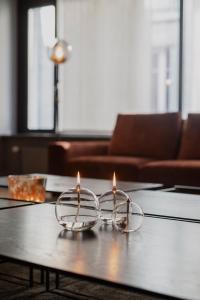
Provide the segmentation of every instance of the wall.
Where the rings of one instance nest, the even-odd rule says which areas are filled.
[[[16,82],[16,62],[17,44],[16,40],[17,16],[16,9],[17,5],[16,0],[0,0],[0,135],[5,134],[9,134],[15,132],[16,126],[16,99],[17,95]]]

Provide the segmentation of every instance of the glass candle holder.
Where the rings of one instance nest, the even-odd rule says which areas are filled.
[[[112,217],[113,221],[113,223],[116,229],[122,232],[133,232],[139,229],[142,225],[144,217],[144,214],[141,207],[137,204],[134,202],[128,197],[127,201],[122,202],[115,206]]]
[[[113,189],[103,194],[99,197],[100,215],[101,220],[106,224],[112,224],[113,220],[113,212],[116,206],[127,201],[129,198],[129,197],[126,193],[121,190],[115,189]]]
[[[67,230],[76,231],[80,231],[87,230],[93,227],[98,222],[99,216],[99,204],[98,200],[96,196],[93,192],[88,189],[79,187],[78,190],[76,186],[76,188],[72,188],[61,194],[57,200],[55,208],[55,214],[59,224],[63,226]]]
[[[46,182],[46,178],[41,176],[33,175],[9,175],[8,178],[8,187],[11,198],[15,199],[16,200],[24,200],[36,202],[44,202],[45,200],[46,195],[45,190]]]

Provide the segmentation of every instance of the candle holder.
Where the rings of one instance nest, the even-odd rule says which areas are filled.
[[[46,185],[46,178],[42,176],[34,175],[9,175],[8,178],[8,187],[11,199],[20,200],[36,202],[44,202],[46,197],[45,187]]]
[[[120,204],[128,201],[129,197],[126,193],[121,190],[119,190],[114,187],[113,189],[103,194],[99,197],[100,215],[101,220],[106,224],[112,224],[113,220],[113,212],[118,205],[120,205]],[[117,218],[121,216],[119,215],[118,215]]]
[[[80,187],[78,184],[75,188],[68,189],[67,191],[61,194],[57,200],[55,208],[55,214],[59,224],[63,226],[66,230],[75,231],[82,231],[87,230],[93,227],[98,222],[99,216],[99,204],[98,200],[96,196],[93,192],[88,189]]]
[[[122,232],[133,232],[139,229],[142,225],[144,217],[144,214],[142,209],[139,205],[132,201],[130,197],[129,196],[127,200],[116,205],[113,211],[112,217],[113,223],[116,229]]]

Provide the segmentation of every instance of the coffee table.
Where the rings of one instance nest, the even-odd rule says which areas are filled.
[[[0,210],[8,209],[16,207],[20,207],[30,205],[34,204],[32,202],[22,201],[20,201],[16,200],[18,201],[13,200],[5,199],[0,198]]]
[[[44,174],[32,174],[35,175],[41,175],[46,177],[47,179],[46,190],[48,192],[55,192],[59,193],[63,192],[69,188],[76,186],[76,178],[74,177],[61,176]],[[87,178],[82,178],[81,181],[81,186],[86,187],[91,190],[97,195],[99,195],[107,191],[112,189],[112,180],[95,179]],[[117,183],[117,187],[125,191],[129,191],[145,189],[158,189],[163,187],[163,185],[161,184],[133,182],[119,181]],[[0,186],[3,187],[8,187],[7,178],[5,175],[4,177],[0,177]]]
[[[129,193],[131,197],[135,202],[141,206],[145,214],[151,216],[157,216],[165,218],[177,219],[187,221],[200,222],[200,195],[193,195],[181,193],[175,193],[159,191],[137,191],[135,192],[131,192]]]
[[[145,218],[143,226],[139,231],[128,235],[113,230],[112,226],[103,227],[98,225],[88,232],[76,233],[67,232],[57,223],[54,212],[54,206],[50,204],[41,204],[0,211],[1,228],[0,233],[0,258],[7,258],[33,266],[37,266],[49,270],[71,275],[100,283],[121,287],[153,296],[160,295],[185,299],[199,299],[200,291],[199,279],[200,275],[200,253],[199,249],[200,241],[200,225],[195,223],[177,221],[158,218]]]
[[[177,185],[173,185],[175,186],[165,189],[170,192],[186,193],[193,194],[198,194],[199,196],[200,192],[200,187],[195,186],[191,186]]]

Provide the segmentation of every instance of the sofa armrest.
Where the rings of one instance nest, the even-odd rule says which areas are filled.
[[[74,157],[80,156],[99,155],[107,155],[110,142],[108,141],[102,142],[104,141],[93,141],[89,142],[85,141],[78,142],[74,142],[56,141],[58,142],[53,142],[49,144],[48,149],[48,173],[51,174],[65,175],[69,175],[68,169],[67,165],[69,160]]]

